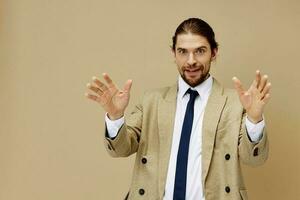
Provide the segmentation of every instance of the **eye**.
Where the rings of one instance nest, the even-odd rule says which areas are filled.
[[[186,52],[186,50],[184,49],[179,49],[176,51],[180,54],[185,54]]]
[[[195,53],[196,54],[204,54],[205,53],[205,49],[201,48],[200,48],[196,50]]]

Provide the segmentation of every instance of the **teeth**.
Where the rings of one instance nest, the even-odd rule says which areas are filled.
[[[189,72],[195,72],[199,70],[197,70],[186,70]]]

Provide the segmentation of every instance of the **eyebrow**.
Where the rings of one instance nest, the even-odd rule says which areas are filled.
[[[186,52],[187,49],[179,47],[175,50],[185,50]]]
[[[195,49],[195,50],[202,49],[207,49],[207,47],[205,46],[201,46],[196,48]],[[176,50],[188,50],[186,49],[181,47],[177,47]]]
[[[201,46],[199,47],[195,49],[207,49],[207,47],[205,46]]]

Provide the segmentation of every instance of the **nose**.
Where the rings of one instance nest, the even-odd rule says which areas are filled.
[[[192,53],[190,53],[188,58],[187,63],[192,66],[196,63],[196,61],[194,57],[194,54]]]

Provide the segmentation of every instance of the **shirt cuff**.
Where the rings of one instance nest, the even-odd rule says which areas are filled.
[[[120,128],[121,128],[125,121],[124,118],[124,116],[116,120],[113,120],[109,119],[107,112],[105,115],[105,119],[107,131],[109,138],[114,138],[116,137],[118,133]]]
[[[257,143],[260,141],[263,135],[263,130],[265,126],[265,121],[263,116],[263,120],[256,124],[252,123],[248,118],[248,116],[247,115],[245,123],[248,135],[252,142]]]

